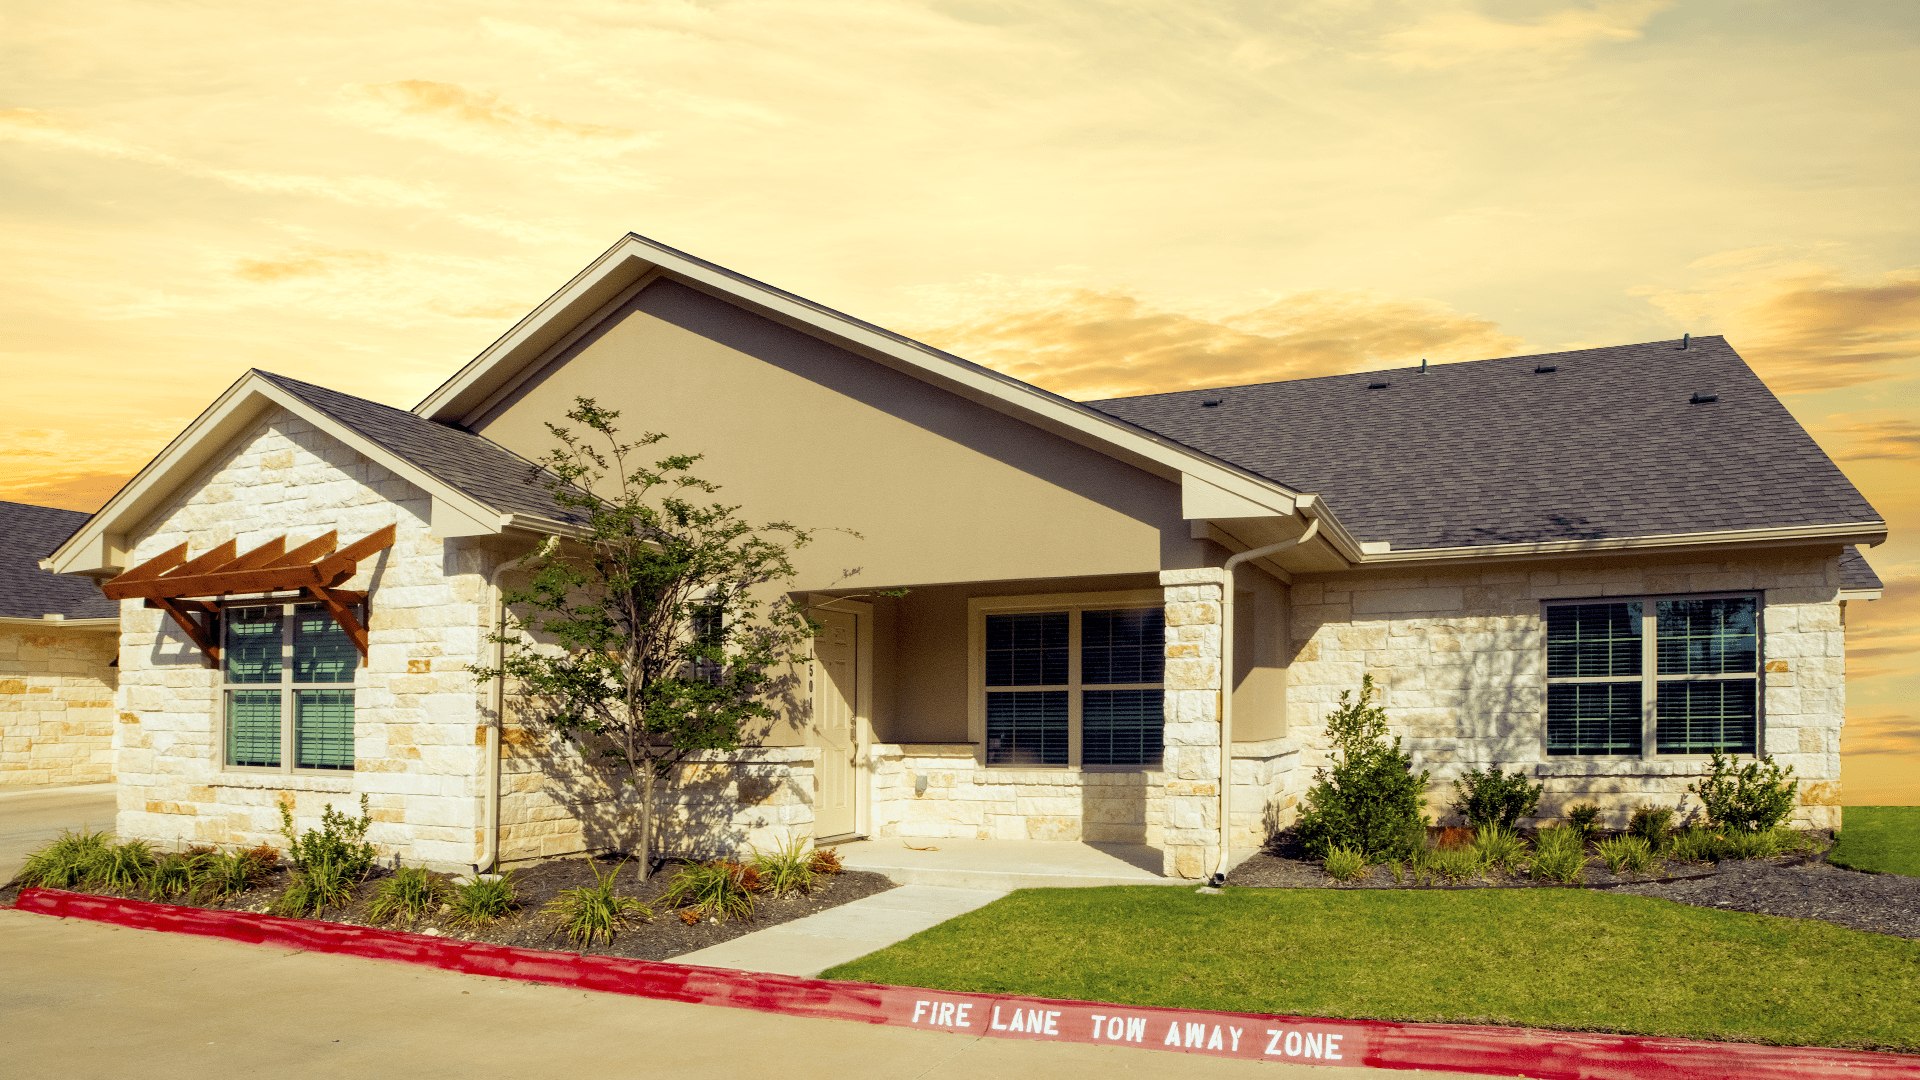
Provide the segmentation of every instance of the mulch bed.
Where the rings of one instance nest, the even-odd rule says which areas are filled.
[[[659,900],[678,870],[671,862],[643,884],[637,880],[636,865],[617,856],[581,857],[552,859],[513,871],[520,912],[478,930],[455,926],[436,915],[405,923],[380,924],[385,928],[517,947],[648,960],[665,960],[892,889],[897,886],[883,875],[854,870],[817,878],[810,893],[779,898],[757,897],[754,916],[749,920],[703,921],[688,926]],[[602,943],[583,949],[572,946],[540,909],[565,889],[592,885],[594,866],[603,875],[617,868],[622,893],[634,896],[655,909],[654,919],[621,932],[611,945]],[[199,903],[174,897],[164,903],[215,910],[262,912],[287,888],[289,873],[283,868],[266,884],[222,901]],[[388,873],[377,870],[358,890],[351,906],[325,912],[324,921],[349,925],[374,926],[367,914],[376,886]],[[17,884],[0,888],[0,906],[13,907],[21,890]],[[147,900],[144,894],[75,889]]]
[[[1533,880],[1495,869],[1468,881],[1414,885],[1411,872],[1399,883],[1385,866],[1377,866],[1357,880],[1342,883],[1328,876],[1317,862],[1308,861],[1290,834],[1285,834],[1235,869],[1226,879],[1229,886],[1268,888],[1390,889],[1594,888],[1673,901],[1694,906],[1787,917],[1818,919],[1859,930],[1920,940],[1920,878],[1858,872],[1828,865],[1824,860],[1832,845],[1831,833],[1815,833],[1823,848],[1816,853],[1757,860],[1729,860],[1714,864],[1664,860],[1649,874],[1612,876],[1598,858],[1588,863],[1583,886]]]

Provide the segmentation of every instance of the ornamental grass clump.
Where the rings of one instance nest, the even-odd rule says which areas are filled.
[[[252,850],[226,853],[214,852],[201,863],[192,895],[204,901],[215,901],[239,894],[263,884],[277,868],[277,849],[263,846]]]
[[[750,919],[755,911],[754,888],[759,885],[758,875],[737,863],[721,860],[707,863],[693,863],[684,865],[660,898],[667,904],[679,908],[679,917],[690,926],[707,917],[723,923],[729,918]]]
[[[194,849],[184,853],[168,853],[152,861],[143,881],[144,892],[152,900],[165,900],[185,895],[192,891],[203,878],[205,868],[212,853],[212,849]]]
[[[69,889],[83,884],[97,872],[98,864],[108,856],[111,834],[104,831],[89,831],[83,827],[78,831],[64,830],[59,838],[30,854],[16,880],[26,887]]]
[[[635,897],[620,894],[616,890],[617,867],[602,875],[597,867],[588,863],[594,878],[594,885],[566,889],[542,909],[542,914],[554,916],[556,922],[555,933],[564,933],[569,942],[578,947],[589,947],[602,937],[611,945],[618,931],[625,929],[634,921],[647,922],[653,918],[653,910]]]
[[[416,919],[438,908],[448,896],[448,887],[444,878],[421,867],[405,867],[378,884],[367,915],[375,923],[396,922],[409,925]]]
[[[749,865],[756,873],[766,892],[775,898],[796,893],[805,893],[811,890],[817,873],[814,869],[815,853],[804,838],[796,837],[770,852],[764,852],[754,849]]]
[[[1527,845],[1514,829],[1493,825],[1488,825],[1476,829],[1472,847],[1481,868],[1486,869],[1496,868],[1512,871],[1527,853]]]
[[[1428,848],[1420,858],[1425,869],[1434,876],[1454,882],[1461,882],[1473,878],[1482,872],[1483,864],[1477,851],[1471,844],[1466,846]]]
[[[1544,784],[1529,784],[1523,770],[1517,768],[1512,774],[1504,774],[1496,763],[1490,771],[1471,770],[1453,782],[1455,797],[1451,808],[1463,815],[1471,826],[1477,829],[1490,825],[1512,830],[1519,818],[1533,815],[1544,790]]]
[[[1673,859],[1690,862],[1717,862],[1727,856],[1727,837],[1716,830],[1696,825],[1675,834],[1670,838],[1668,855]]]
[[[156,858],[147,843],[139,840],[132,840],[101,848],[84,883],[90,888],[126,892],[139,888],[156,866]]]
[[[1398,736],[1389,741],[1385,710],[1374,702],[1377,690],[1370,676],[1364,676],[1357,699],[1351,691],[1342,691],[1339,706],[1328,715],[1326,733],[1332,745],[1332,766],[1317,770],[1296,830],[1309,858],[1324,859],[1334,846],[1362,850],[1369,860],[1405,859],[1421,847],[1427,819],[1422,812],[1428,772],[1413,773],[1411,754],[1402,753]]]
[[[1529,872],[1532,877],[1566,883],[1578,883],[1583,880],[1586,861],[1585,841],[1576,830],[1569,827],[1549,827],[1538,831],[1534,843],[1534,854],[1529,866]]]
[[[1324,871],[1336,881],[1346,882],[1355,880],[1365,875],[1369,868],[1364,853],[1358,850],[1335,845],[1330,849],[1323,863]]]
[[[511,871],[497,875],[479,875],[470,880],[460,882],[454,886],[449,904],[451,923],[471,928],[484,927],[520,909]]]
[[[1644,873],[1652,867],[1655,857],[1651,847],[1640,837],[1629,834],[1601,841],[1596,844],[1596,850],[1606,864],[1609,873],[1616,875]]]

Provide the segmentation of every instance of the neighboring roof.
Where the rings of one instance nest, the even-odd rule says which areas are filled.
[[[556,506],[548,489],[531,479],[541,470],[532,462],[479,435],[396,408],[256,369],[254,373],[465,495],[503,514],[519,514],[567,522],[583,521],[585,516]]]
[[[1621,346],[1377,372],[1089,402],[1094,407],[1301,491],[1318,492],[1359,540],[1390,542],[1394,551],[1777,529],[1881,521],[1878,514],[1722,337]]]
[[[1841,582],[1840,589],[1848,591],[1883,590],[1883,583],[1855,546],[1848,545],[1843,550],[1840,560]]]
[[[120,605],[105,598],[91,580],[44,571],[37,564],[89,520],[89,514],[42,506],[0,501],[0,618],[38,619],[51,612],[72,619],[118,618]]]

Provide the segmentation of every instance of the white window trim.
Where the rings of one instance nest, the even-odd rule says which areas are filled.
[[[1547,730],[1547,687],[1571,684],[1602,684],[1640,681],[1642,686],[1642,744],[1639,761],[1709,762],[1711,754],[1662,754],[1658,752],[1658,688],[1662,682],[1721,681],[1746,677],[1745,673],[1665,675],[1658,674],[1657,631],[1657,602],[1677,600],[1747,599],[1755,600],[1756,650],[1753,677],[1755,689],[1755,751],[1762,756],[1766,754],[1765,676],[1766,672],[1765,623],[1766,602],[1763,589],[1726,592],[1641,594],[1576,598],[1558,598],[1541,602],[1541,638],[1542,708],[1539,725],[1539,761],[1547,762],[1558,760],[1633,760],[1631,755],[1549,754]],[[1637,602],[1642,604],[1642,673],[1631,678],[1607,676],[1548,677],[1547,614],[1554,607]]]
[[[357,674],[366,667],[366,658],[361,656],[355,668],[355,679],[350,682],[318,683],[296,683],[291,680],[292,667],[293,610],[298,606],[316,602],[304,596],[277,595],[224,601],[220,606],[222,614],[216,629],[221,646],[214,697],[214,754],[219,772],[229,774],[351,778],[359,771],[357,747],[360,680]],[[298,754],[294,731],[294,692],[314,689],[347,690],[355,694],[355,737],[354,766],[349,769],[295,768]],[[277,683],[229,683],[227,675],[225,611],[232,608],[282,607],[282,680]],[[281,692],[281,764],[277,767],[232,765],[227,758],[228,693],[234,690],[277,690]],[[366,613],[364,604],[355,612],[365,625]]]
[[[1040,594],[1000,597],[975,597],[968,600],[968,663],[969,699],[968,738],[974,745],[977,767],[998,772],[1039,771],[1049,772],[1152,773],[1162,770],[1139,766],[1082,765],[1080,655],[1081,611],[1164,608],[1164,591],[1157,588],[1107,592]],[[1069,691],[1069,745],[1067,765],[987,765],[986,757],[985,619],[987,615],[1040,611],[1068,611],[1074,613],[1069,624],[1069,674],[1068,683],[1036,687],[994,687],[995,692],[1034,690]],[[1103,689],[1164,689],[1164,682],[1131,684],[1100,684]]]

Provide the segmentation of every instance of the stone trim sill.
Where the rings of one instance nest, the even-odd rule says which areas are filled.
[[[261,790],[299,790],[338,793],[352,793],[354,780],[350,777],[332,777],[303,774],[281,774],[219,773],[206,782],[209,787]]]

